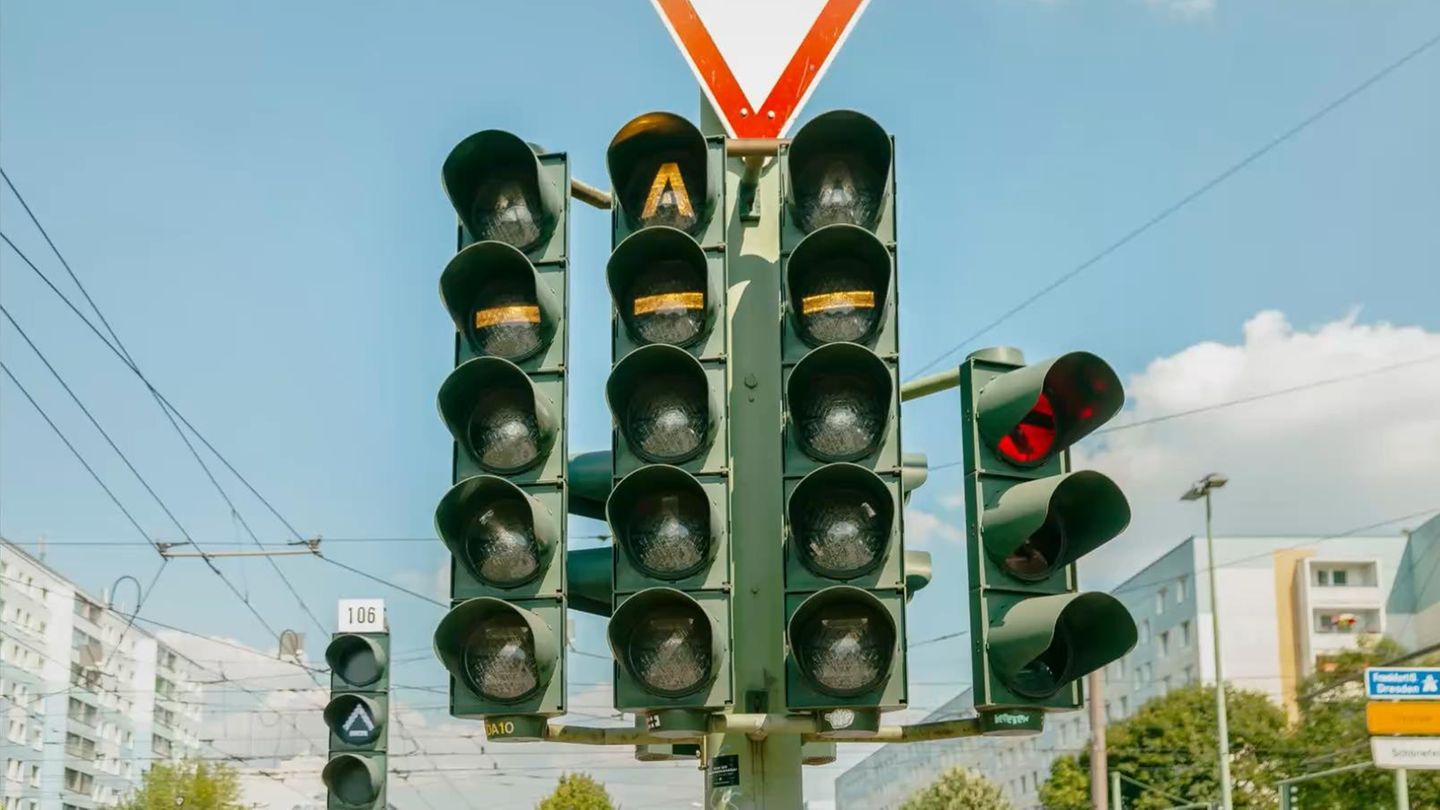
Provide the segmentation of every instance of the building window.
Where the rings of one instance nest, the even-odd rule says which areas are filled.
[[[1142,623],[1140,630],[1140,644],[1149,644],[1151,640],[1151,629],[1149,621],[1147,620]]]
[[[1156,599],[1156,615],[1162,615],[1165,609],[1166,603],[1168,599],[1168,589],[1163,587],[1157,592]]]
[[[1129,714],[1128,696],[1120,696],[1120,712],[1122,719]]]
[[[1164,631],[1159,634],[1160,650],[1160,656],[1168,656],[1169,653],[1170,631]]]
[[[1191,622],[1188,619],[1180,624],[1180,645],[1183,647],[1189,647],[1191,642]]]
[[[1176,604],[1182,604],[1186,601],[1187,595],[1187,581],[1182,577],[1176,581]]]
[[[1343,587],[1347,585],[1349,580],[1348,571],[1342,568],[1316,568],[1314,572],[1316,585],[1323,587]]]

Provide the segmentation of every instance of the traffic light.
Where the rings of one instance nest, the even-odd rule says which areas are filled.
[[[858,112],[836,111],[820,115],[801,128],[779,154],[784,204],[781,211],[782,310],[781,351],[785,415],[783,449],[785,487],[786,695],[791,710],[848,709],[822,714],[823,729],[831,736],[862,736],[878,727],[880,711],[907,704],[904,608],[907,582],[903,534],[903,496],[924,480],[924,458],[902,458],[899,404],[893,140],[876,122]],[[914,582],[928,581],[928,565],[916,559]]]
[[[565,711],[564,644],[565,637],[566,414],[568,165],[564,154],[547,153],[509,133],[489,129],[466,138],[449,154],[442,171],[443,185],[460,221],[459,251],[440,275],[440,296],[456,327],[455,368],[439,388],[438,411],[453,437],[452,486],[436,508],[436,530],[451,553],[451,608],[435,632],[435,652],[451,675],[450,706],[452,717],[485,717],[488,737],[516,741],[543,738],[545,718]]]
[[[1068,448],[1117,414],[1125,397],[1118,377],[1102,359],[1085,352],[1075,352],[1029,366],[1015,349],[991,349],[970,355],[960,370],[964,432],[965,485],[971,594],[970,607],[975,706],[982,711],[1024,706],[1058,711],[1082,706],[1081,677],[1127,654],[1137,640],[1136,624],[1120,602],[1105,593],[1078,593],[1075,561],[1117,536],[1129,523],[1130,511],[1124,495],[1110,479],[1095,471],[1070,471]]]
[[[386,755],[388,739],[389,657],[389,633],[335,633],[324,655],[331,672],[331,697],[322,714],[329,733],[329,759],[321,772],[328,791],[327,808],[331,810],[383,810],[386,806]]]
[[[724,138],[706,139],[688,120],[667,113],[650,113],[634,119],[619,130],[606,153],[616,202],[612,218],[612,253],[605,272],[613,303],[612,346],[614,365],[605,390],[613,418],[612,487],[604,510],[614,538],[612,612],[607,636],[615,659],[615,708],[643,715],[653,733],[683,735],[703,730],[707,713],[731,705],[729,588],[730,576],[727,469],[725,263],[721,192]]]

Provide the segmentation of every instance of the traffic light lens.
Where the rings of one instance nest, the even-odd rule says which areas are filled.
[[[362,762],[355,758],[348,758],[331,764],[331,789],[339,800],[354,806],[363,806],[378,799],[378,791],[369,771]]]
[[[539,547],[535,536],[532,513],[522,500],[508,498],[494,503],[476,516],[466,541],[466,551],[471,560],[476,562],[475,569],[484,581],[500,587],[514,587],[532,579],[539,570]]]
[[[796,171],[796,188],[809,190],[800,200],[799,226],[808,232],[830,224],[850,224],[871,228],[878,213],[883,180],[864,170],[857,170],[858,155],[832,153],[819,155]]]
[[[542,347],[541,313],[532,281],[515,278],[498,278],[490,281],[481,289],[471,322],[472,339],[481,354],[516,361],[530,356]]]
[[[657,693],[677,696],[694,692],[703,684],[711,670],[711,631],[708,619],[691,611],[664,610],[651,613],[640,619],[631,636],[629,647],[630,668],[647,688]]]
[[[526,181],[521,174],[510,172],[498,172],[487,177],[477,188],[471,210],[471,222],[478,231],[471,235],[478,241],[495,240],[505,242],[524,251],[539,241],[542,231],[536,212],[540,211],[540,205],[530,189],[532,183]]]
[[[638,272],[630,289],[630,322],[638,337],[646,342],[685,346],[695,341],[703,332],[705,316],[704,280],[699,268],[683,261],[663,261]]]
[[[820,689],[833,695],[845,696],[858,694],[875,688],[888,672],[893,654],[894,640],[893,625],[880,616],[874,606],[852,602],[837,602],[819,609],[800,627],[791,644],[798,638],[802,666]]]
[[[691,458],[702,449],[707,433],[708,410],[705,406],[706,393],[702,381],[688,376],[664,375],[646,379],[630,398],[626,420],[634,450],[647,460],[659,463],[677,463]]]
[[[340,638],[332,643],[334,652],[329,656],[336,674],[347,683],[356,686],[366,686],[379,679],[382,673],[381,666],[373,648],[360,637],[349,636]]]
[[[1057,427],[1054,410],[1046,393],[1042,392],[1029,413],[1007,434],[998,441],[998,449],[1001,455],[1011,462],[1026,464],[1038,463],[1048,457],[1055,442]]]
[[[476,688],[484,697],[499,701],[517,701],[533,693],[540,684],[533,636],[528,626],[519,615],[509,614],[493,617],[478,629],[472,638],[466,657],[466,667]]]
[[[542,442],[531,393],[517,386],[507,386],[491,389],[482,395],[471,415],[468,432],[469,443],[481,466],[493,472],[504,473],[516,472],[534,464],[540,455]]]
[[[845,461],[861,458],[873,452],[880,441],[887,411],[886,404],[864,376],[840,371],[820,375],[802,391],[794,404],[800,443],[809,454],[824,461]]]
[[[1072,651],[1067,639],[1058,631],[1050,646],[1039,656],[1024,666],[1013,678],[1013,686],[1016,691],[1024,695],[1035,697],[1048,697],[1055,693],[1068,676],[1072,657]]]
[[[635,503],[632,514],[625,529],[624,541],[638,567],[656,577],[674,579],[688,575],[698,569],[710,554],[709,506],[702,494],[674,490],[657,492],[640,497]]]
[[[824,262],[796,280],[794,289],[798,297],[799,325],[805,339],[812,344],[839,342],[865,342],[878,327],[880,316],[873,273],[861,262],[849,258]]]
[[[798,514],[797,538],[802,557],[808,566],[823,576],[839,579],[853,578],[874,567],[883,553],[888,536],[888,516],[869,494],[855,489],[826,490],[808,498]]]
[[[1055,513],[1050,513],[1039,529],[1004,559],[1004,566],[1013,574],[1024,579],[1042,579],[1054,572],[1066,549],[1066,534],[1064,525]]]

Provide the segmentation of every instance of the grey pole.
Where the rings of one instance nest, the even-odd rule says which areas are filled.
[[[1110,797],[1112,804],[1112,810],[1123,810],[1123,801],[1121,791],[1121,773],[1113,770],[1110,774]]]
[[[1208,486],[1204,492],[1210,597],[1212,612],[1212,624],[1216,686],[1217,732],[1219,775],[1221,794],[1221,810],[1232,810],[1232,798],[1225,685],[1223,677],[1221,649],[1221,631],[1220,626],[1215,553],[1213,546],[1211,492]]]
[[[1394,780],[1394,785],[1395,805],[1398,810],[1410,810],[1410,806],[1408,794],[1408,777],[1406,769],[1395,769]]]
[[[1104,668],[1091,673],[1088,677],[1088,688],[1089,716],[1092,738],[1092,747],[1090,764],[1091,772],[1091,802],[1093,810],[1106,810],[1108,804],[1106,775],[1108,770],[1108,763],[1106,737],[1106,718],[1103,703]]]

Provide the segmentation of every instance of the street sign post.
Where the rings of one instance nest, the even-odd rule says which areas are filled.
[[[1430,770],[1440,770],[1440,737],[1371,737],[1372,759],[1375,766],[1384,769]]]
[[[1440,667],[1370,667],[1365,670],[1365,681],[1367,697],[1371,700],[1440,700]]]

